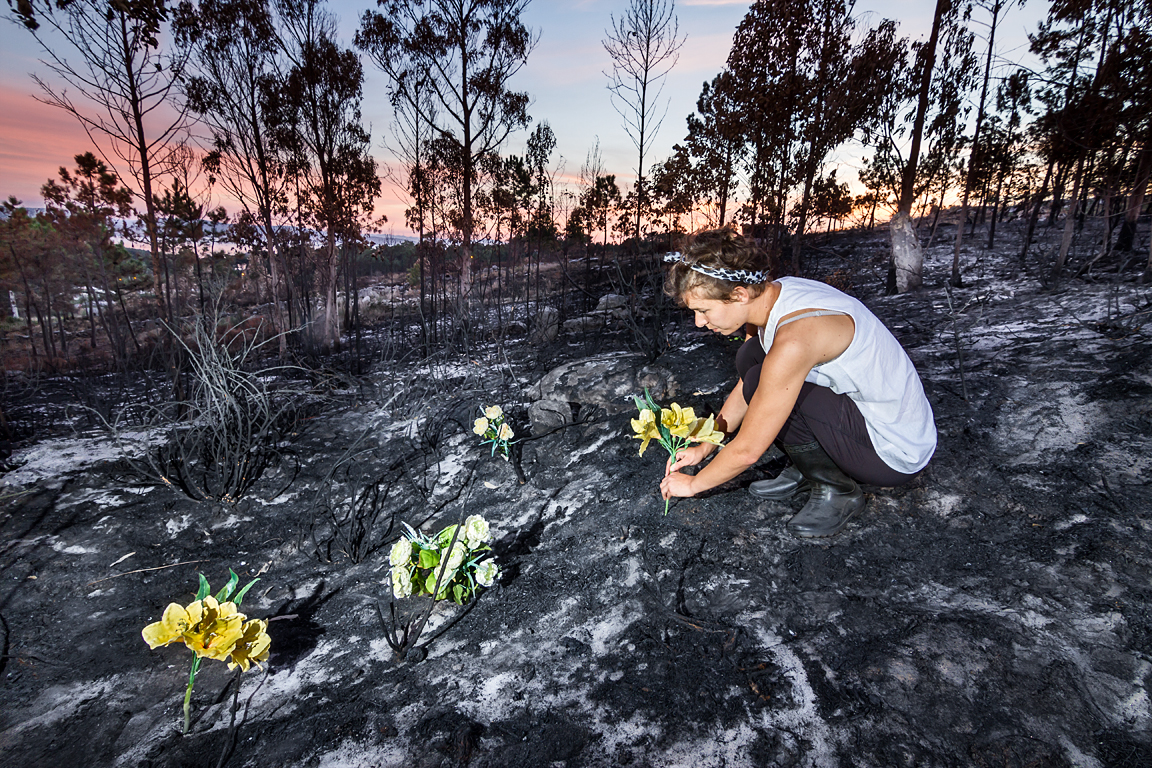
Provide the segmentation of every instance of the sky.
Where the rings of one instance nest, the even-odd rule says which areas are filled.
[[[618,17],[628,4],[623,0],[532,0],[522,20],[539,35],[539,42],[511,87],[530,93],[533,122],[547,121],[558,139],[552,162],[561,179],[575,177],[593,145],[598,141],[606,173],[615,173],[625,191],[634,181],[637,152],[613,106],[607,86],[611,62],[602,44],[613,15]],[[0,199],[13,195],[30,207],[43,204],[38,188],[63,165],[72,166],[72,155],[91,149],[91,143],[75,119],[61,110],[38,103],[33,96],[40,91],[30,75],[49,76],[40,47],[24,29],[6,19],[0,23],[0,193]],[[679,0],[674,5],[681,35],[686,37],[676,65],[664,82],[662,97],[668,107],[645,163],[647,167],[670,154],[672,145],[685,137],[687,116],[693,111],[702,86],[721,70],[727,58],[734,33],[750,4],[745,0]],[[870,25],[889,17],[900,21],[899,34],[921,40],[929,33],[934,4],[925,0],[858,0],[854,12]],[[383,141],[390,119],[385,77],[365,58],[363,117],[373,133],[373,152],[382,167],[390,162]],[[1016,62],[1027,59],[1027,34],[1044,14],[1048,4],[1035,1],[1021,8],[1013,5],[997,33],[997,59]],[[329,0],[328,9],[338,18],[344,44],[349,47],[361,13],[376,6],[369,0]],[[387,183],[376,210],[389,218],[384,233],[407,234],[402,213],[407,201]],[[848,169],[858,168],[863,149],[849,145],[832,160]],[[511,135],[503,153],[523,153],[527,132]],[[983,35],[987,12],[977,9],[973,14],[978,34]],[[235,211],[236,203],[223,198],[211,202]],[[854,173],[843,172],[837,178],[854,180]],[[986,50],[986,42],[977,41],[977,50]]]

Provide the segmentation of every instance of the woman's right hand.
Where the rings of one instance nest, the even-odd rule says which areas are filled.
[[[689,466],[697,465],[714,451],[716,446],[710,443],[697,443],[681,450],[676,455],[674,460],[671,456],[666,464],[666,475]]]

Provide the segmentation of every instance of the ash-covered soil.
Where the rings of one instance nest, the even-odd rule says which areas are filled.
[[[831,247],[856,266],[854,290],[900,337],[923,376],[941,436],[930,468],[905,489],[870,488],[868,509],[837,538],[802,542],[785,533],[784,522],[802,503],[757,501],[744,488],[781,468],[777,459],[700,498],[677,500],[666,518],[656,488],[663,461],[658,449],[638,458],[625,413],[580,408],[577,425],[522,445],[523,485],[509,463],[490,458],[468,429],[477,404],[502,402],[524,432],[528,387],[549,368],[548,349],[520,369],[480,357],[454,366],[376,370],[354,406],[315,417],[251,499],[231,508],[202,504],[133,479],[98,436],[39,445],[15,457],[28,462],[5,477],[6,510],[0,523],[1,753],[6,766],[693,766],[1146,766],[1152,764],[1152,326],[1137,328],[1152,291],[1127,279],[1072,280],[1053,292],[990,254],[968,268],[965,288],[945,290],[951,245],[929,251],[926,290],[909,296],[879,296],[885,240],[881,234],[848,238]],[[388,643],[387,549],[402,521],[437,529],[462,513],[488,517],[505,574],[468,610],[440,605],[425,632],[427,658],[396,663]],[[220,664],[207,662],[196,685],[191,733],[180,736],[182,694],[191,656],[181,645],[149,651],[139,634],[172,601],[190,601],[198,571],[217,585],[230,567],[261,580],[243,604],[249,616],[271,617],[272,655],[266,669],[235,678]],[[676,349],[656,362],[676,374],[680,404],[716,411],[733,379],[734,342],[698,332],[680,315],[671,334]],[[370,486],[387,491],[379,508],[337,524],[347,493]]]

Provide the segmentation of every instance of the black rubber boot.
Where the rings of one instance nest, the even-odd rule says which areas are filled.
[[[754,482],[749,485],[749,490],[751,494],[759,498],[773,500],[786,500],[810,488],[809,483],[795,465],[788,465],[776,478]]]
[[[801,538],[828,537],[840,532],[853,515],[864,507],[866,502],[862,491],[856,482],[844,474],[817,442],[794,446],[786,446],[785,450],[799,471],[812,487],[811,496],[801,511],[786,524],[790,532]]]

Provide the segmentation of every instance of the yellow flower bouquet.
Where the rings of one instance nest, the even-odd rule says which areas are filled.
[[[142,631],[142,637],[152,649],[180,641],[195,654],[184,696],[184,734],[189,729],[191,696],[196,676],[204,658],[227,662],[230,669],[248,670],[253,663],[259,667],[269,657],[270,643],[266,621],[255,619],[249,620],[238,608],[247,592],[260,579],[255,579],[237,591],[239,576],[229,568],[230,580],[215,596],[210,594],[210,585],[202,573],[199,577],[199,587],[194,601],[186,606],[175,603],[168,604],[160,621],[148,625]]]
[[[715,420],[713,414],[704,419],[696,417],[693,407],[684,408],[673,402],[668,409],[657,405],[646,388],[643,399],[637,396],[632,397],[639,411],[638,418],[630,420],[634,433],[633,438],[643,440],[638,454],[642,456],[651,441],[656,440],[673,458],[691,443],[704,442],[720,445],[725,437],[724,433],[715,429]],[[669,501],[666,499],[665,514],[667,514]]]

